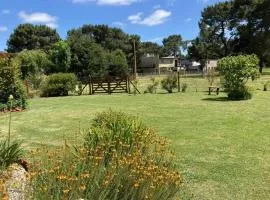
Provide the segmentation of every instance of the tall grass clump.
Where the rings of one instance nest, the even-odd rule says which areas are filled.
[[[138,119],[120,112],[107,111],[97,115],[93,121],[90,131],[86,134],[84,144],[80,146],[72,147],[66,146],[56,151],[44,150],[33,153],[39,155],[33,162],[31,175],[32,179],[32,189],[29,198],[36,199],[97,199],[120,200],[127,200],[150,199],[154,200],[175,198],[180,189],[181,182],[181,178],[179,174],[175,169],[173,161],[174,155],[168,148],[167,140],[156,135],[155,131],[147,127]],[[44,155],[42,159],[37,159],[40,155]]]
[[[169,93],[173,93],[173,89],[177,88],[177,77],[175,75],[171,74],[172,75],[169,75],[161,81],[161,83],[162,89],[166,90]]]
[[[155,94],[157,93],[158,85],[159,85],[159,81],[157,81],[153,76],[151,79],[151,84],[148,85],[147,88],[144,93],[148,93]]]

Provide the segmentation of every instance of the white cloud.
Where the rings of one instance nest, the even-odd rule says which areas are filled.
[[[0,26],[0,32],[6,32],[8,29],[6,26]]]
[[[107,5],[124,6],[130,5],[132,4],[140,1],[142,0],[73,0],[71,1],[75,4],[82,4],[94,2],[98,4],[99,5]]]
[[[10,10],[6,9],[5,9],[1,11],[1,14],[7,15],[10,14]]]
[[[162,24],[166,21],[167,21],[169,17],[170,17],[172,13],[170,11],[162,10],[164,9],[160,9],[156,10],[150,15],[144,18],[142,18],[143,13],[138,13],[134,15],[129,16],[128,19],[131,23],[136,24],[138,24],[150,26],[154,26]]]
[[[120,29],[124,29],[126,26],[126,24],[122,22],[114,22],[113,21],[112,26],[122,28]]]
[[[142,18],[140,17],[144,14],[141,12],[138,13],[134,15],[129,16],[128,19],[131,23],[136,24],[140,22]]]
[[[29,14],[24,11],[22,11],[18,13],[19,18],[21,18],[22,19],[24,23],[42,24],[43,24],[48,26],[52,28],[57,28],[58,26],[56,22],[57,22],[57,17],[53,16],[50,15],[46,13],[38,12],[30,14]]]
[[[192,20],[192,18],[187,18],[186,17],[185,22],[191,22]]]

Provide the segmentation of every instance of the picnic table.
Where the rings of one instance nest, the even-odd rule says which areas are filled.
[[[219,92],[220,88],[216,86],[210,86],[209,89],[209,95],[211,95],[211,92],[216,91],[216,94],[219,95]]]

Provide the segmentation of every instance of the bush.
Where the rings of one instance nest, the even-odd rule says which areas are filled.
[[[262,90],[267,91],[268,91],[268,88],[270,84],[270,81],[266,81],[268,82],[264,83],[264,89]]]
[[[73,150],[68,146],[60,149],[51,151],[46,149],[43,151],[39,151],[36,162],[34,161],[31,173],[33,182],[30,190],[32,199],[107,199],[118,200],[141,199],[150,199],[154,200],[165,199],[174,199],[180,188],[181,180],[179,173],[174,170],[172,155],[167,147],[167,143],[165,139],[157,136],[154,131],[148,128],[139,119],[124,114],[120,112],[107,111],[97,115],[93,122],[92,130],[86,136],[84,146],[77,147]],[[39,155],[46,154],[41,161]],[[39,166],[44,167],[41,170]]]
[[[8,103],[8,99],[10,95],[13,95],[14,99],[14,104],[13,108],[16,106],[21,107],[19,108],[25,109],[27,104],[26,100],[26,96],[24,86],[20,78],[19,62],[16,59],[0,58],[0,103],[2,104],[6,104]]]
[[[219,60],[218,63],[217,69],[224,78],[224,86],[225,90],[228,94],[228,98],[232,100],[243,100],[250,99],[252,96],[247,87],[246,88],[246,84],[250,78],[251,79],[253,80],[258,77],[259,73],[258,68],[259,60],[256,55],[250,55],[242,56],[238,56],[226,57]]]
[[[177,78],[176,76],[172,74],[173,75],[170,75],[165,78],[161,81],[161,84],[162,88],[170,93],[174,92],[173,91],[173,89],[177,88]]]
[[[44,82],[41,88],[41,96],[46,97],[66,96],[68,96],[68,92],[71,91],[75,91],[77,82],[77,79],[75,75],[70,73],[56,73],[58,74],[53,74],[47,77]]]
[[[2,169],[2,170],[6,168],[10,165],[15,163],[18,162],[21,157],[23,153],[21,146],[21,142],[15,141],[8,143],[8,140],[6,140],[0,142],[0,169]]]
[[[151,78],[151,84],[147,86],[147,88],[145,92],[146,93],[151,93],[152,94],[157,92],[157,87],[158,89],[159,82],[154,79],[156,78]]]
[[[186,91],[188,87],[187,83],[183,83],[182,88],[182,92],[186,92]]]

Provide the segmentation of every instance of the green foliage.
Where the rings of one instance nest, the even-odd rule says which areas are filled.
[[[181,54],[180,49],[180,47],[182,43],[182,39],[181,35],[171,35],[167,38],[164,38],[162,42],[163,42],[163,54],[164,56],[168,56],[172,55],[175,56],[179,54],[179,55]]]
[[[98,44],[94,43],[91,37],[80,33],[74,32],[76,33],[73,33],[68,36],[68,40],[71,50],[72,55],[71,60],[71,67],[70,71],[76,74],[80,77],[88,76],[90,75],[94,77],[97,76],[103,76],[106,72],[107,68],[106,57],[106,53],[102,47]]]
[[[60,40],[60,37],[56,31],[56,30],[44,25],[43,25],[21,24],[14,30],[14,31],[10,36],[9,40],[7,42],[7,47],[8,52],[10,52],[14,53],[22,51],[26,49],[29,50],[38,49],[42,49],[46,51],[50,48],[51,45]]]
[[[26,109],[26,103],[27,105],[25,92],[23,84],[20,78],[20,64],[17,59],[14,59],[0,58],[0,103],[5,104],[7,104],[9,100],[8,99],[11,94],[14,98],[14,102],[16,102],[13,107],[16,106],[21,107],[19,108]]]
[[[156,43],[150,42],[143,42],[142,45],[142,50],[144,54],[149,54],[160,55],[162,52],[162,47]]]
[[[18,58],[20,63],[21,69],[21,76],[23,80],[24,80],[30,77],[31,76],[39,76],[52,64],[48,58],[48,55],[42,50],[24,50],[17,54],[17,60]]]
[[[43,84],[42,85],[41,92],[42,92],[41,96],[45,97],[64,96],[68,96],[68,92],[70,91],[74,91],[76,87],[77,81],[77,79],[75,75],[71,73],[56,73],[58,74],[54,74],[50,75],[45,79]]]
[[[114,76],[115,75],[122,75],[127,74],[128,70],[128,65],[125,54],[124,53],[122,50],[119,49],[114,51],[113,52],[108,54],[107,57],[108,68],[107,70],[109,74]]]
[[[170,93],[174,92],[173,91],[173,89],[177,88],[177,78],[174,74],[170,74],[172,75],[169,75],[161,81],[161,84],[162,88]]]
[[[242,56],[226,57],[222,59],[218,60],[217,69],[224,78],[224,87],[225,89],[228,93],[228,98],[234,100],[250,99],[251,95],[246,86],[247,81],[250,79],[254,80],[259,75],[258,72],[258,68],[259,60],[256,55],[245,55],[247,56]]]
[[[8,140],[3,140],[5,141],[0,141],[0,169],[4,169],[8,167],[10,165],[15,163],[19,161],[19,160],[22,156],[23,155],[23,151],[21,147],[21,142],[15,141],[9,143]]]
[[[8,106],[6,104],[0,103],[0,112],[6,111],[8,108]]]
[[[151,79],[151,84],[147,86],[147,88],[145,92],[146,93],[151,93],[152,94],[157,92],[158,84],[159,86],[159,81],[157,81],[153,76]]]
[[[31,174],[35,174],[32,178],[32,184],[31,195],[32,199],[97,199],[126,200],[149,199],[153,200],[166,199],[174,199],[181,188],[181,178],[178,172],[175,171],[173,155],[169,150],[167,146],[167,142],[164,138],[158,137],[154,131],[148,128],[138,119],[120,112],[107,111],[99,114],[95,118],[90,132],[87,134],[84,146],[76,146],[73,151],[68,145],[63,149],[57,149],[57,151],[51,151],[45,150],[37,153],[44,156],[41,161],[38,157],[34,162]],[[38,161],[41,165],[35,165]]]
[[[71,62],[71,53],[70,48],[68,42],[64,41],[60,41],[52,45],[51,49],[49,51],[50,60],[52,61],[51,69],[50,67],[47,72],[52,73],[57,73],[61,72],[65,73],[69,71]]]

